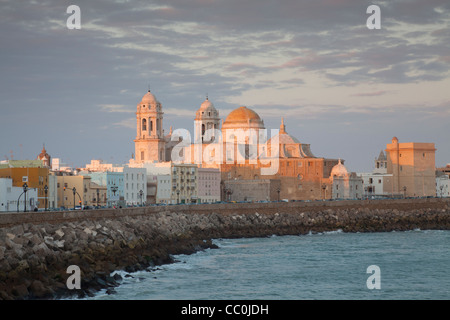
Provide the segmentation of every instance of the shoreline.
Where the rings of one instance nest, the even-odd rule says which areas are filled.
[[[276,235],[301,235],[310,233],[342,230],[342,232],[381,232],[414,230],[418,228],[422,230],[450,230],[450,210],[447,202],[441,202],[438,207],[416,208],[413,204],[409,210],[387,209],[378,209],[359,207],[322,207],[316,210],[306,207],[301,209],[290,206],[281,206],[273,212],[259,208],[244,209],[240,207],[233,211],[212,210],[208,212],[195,212],[195,206],[189,211],[172,208],[153,213],[133,214],[127,215],[126,209],[111,214],[121,213],[116,217],[92,217],[86,214],[77,220],[69,219],[65,221],[58,219],[52,223],[46,221],[34,223],[28,222],[0,228],[0,299],[5,300],[34,299],[63,299],[77,296],[81,298],[92,295],[102,289],[113,289],[120,284],[120,279],[109,276],[112,272],[122,270],[130,272],[154,268],[160,265],[174,262],[172,255],[194,253],[204,249],[217,247],[212,243],[212,239],[224,238],[255,238]],[[78,265],[81,271],[81,289],[69,290],[65,284],[70,274],[66,272],[69,265]]]

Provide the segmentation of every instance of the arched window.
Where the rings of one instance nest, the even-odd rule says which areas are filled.
[[[202,135],[206,134],[205,133],[205,124],[202,124]]]
[[[154,121],[150,120],[150,126],[149,131],[152,132],[153,130],[153,122]]]
[[[147,130],[147,121],[148,120],[144,119],[142,121],[142,129],[143,131]]]

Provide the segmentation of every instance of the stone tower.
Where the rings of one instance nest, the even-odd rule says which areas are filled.
[[[165,142],[163,132],[163,113],[161,104],[149,90],[143,97],[140,103],[138,103],[136,115],[137,123],[137,135],[135,141],[135,161],[139,163],[148,162],[160,162],[165,161]]]

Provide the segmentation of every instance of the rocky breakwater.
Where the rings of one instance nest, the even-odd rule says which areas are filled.
[[[30,224],[26,223],[11,227],[0,229],[0,299],[38,299],[59,298],[75,295],[79,297],[90,295],[102,288],[112,288],[120,283],[120,277],[110,277],[111,272],[118,270],[132,272],[149,268],[162,264],[173,262],[172,254],[189,254],[207,248],[215,248],[211,241],[184,235],[184,219],[175,214],[161,213],[152,215],[135,217],[123,217],[112,219],[85,220],[74,222]],[[72,265],[80,267],[81,289],[69,290],[66,283],[71,274],[67,272],[67,268]]]
[[[131,216],[123,216],[112,218],[83,219],[79,221],[45,222],[36,224],[26,223],[0,229],[0,299],[57,298],[75,294],[79,296],[90,295],[102,288],[112,288],[120,283],[120,278],[110,277],[111,272],[122,269],[129,272],[145,269],[151,270],[156,265],[173,262],[171,255],[183,253],[187,254],[208,248],[216,248],[210,239],[219,238],[256,237],[275,235],[296,235],[341,229],[345,232],[366,232],[421,229],[450,229],[450,212],[449,208],[400,211],[395,209],[339,208],[297,212],[293,209],[276,212],[266,212],[262,209],[244,210],[238,207],[225,213],[219,211],[197,211],[193,205],[190,210],[168,211]],[[69,276],[66,269],[71,265],[79,266],[81,273],[81,289],[68,290],[66,283]]]

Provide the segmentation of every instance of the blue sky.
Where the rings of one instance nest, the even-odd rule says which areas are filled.
[[[434,142],[436,146],[436,166],[443,166],[450,161],[450,2],[443,0],[366,1],[354,0],[324,0],[310,1],[288,0],[265,0],[79,1],[17,1],[1,0],[0,5],[0,97],[0,158],[35,158],[44,144],[50,154],[71,165],[83,166],[93,158],[116,163],[127,162],[134,150],[136,106],[149,87],[163,106],[165,131],[171,127],[193,130],[195,112],[208,94],[223,119],[235,108],[244,105],[256,111],[263,119],[267,129],[278,128],[282,116],[288,132],[302,142],[311,144],[311,150],[318,157],[345,158],[347,169],[358,172],[372,170],[374,159],[394,135],[402,142]],[[366,9],[371,3],[381,7],[381,30],[368,30]],[[81,30],[68,30],[66,8],[73,3],[81,8]]]

